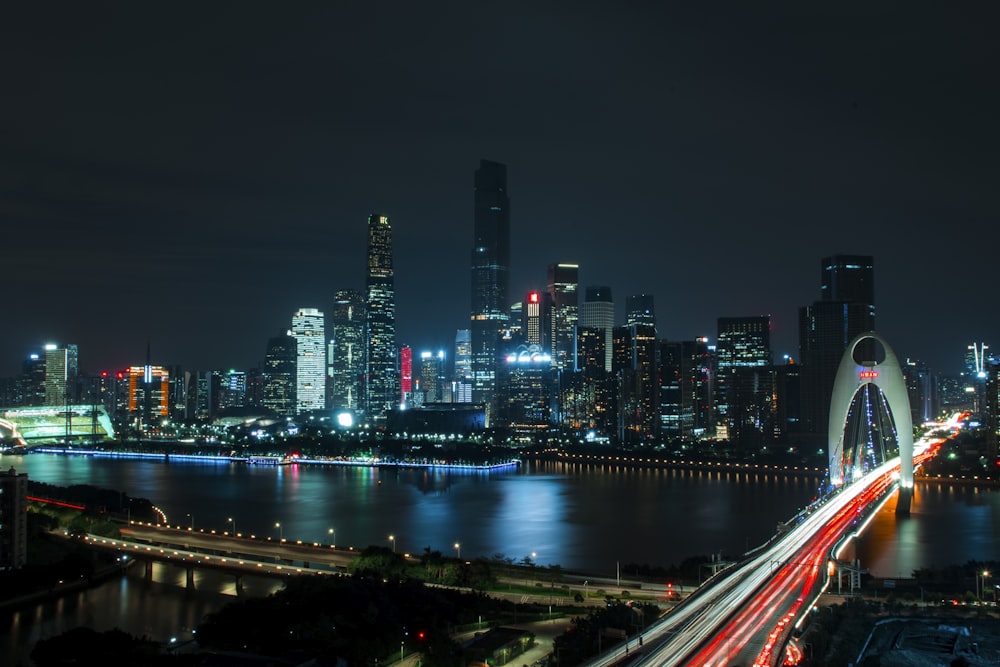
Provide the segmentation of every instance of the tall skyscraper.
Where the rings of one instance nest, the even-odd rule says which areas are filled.
[[[504,164],[482,159],[474,177],[474,240],[471,257],[471,320],[470,324],[472,349],[473,402],[486,404],[489,413],[495,390],[499,335],[508,320],[510,277],[510,202],[507,190],[507,172]]]
[[[605,363],[605,370],[610,373],[612,369],[613,341],[613,332],[615,324],[614,304],[612,299],[611,288],[606,286],[588,286],[585,291],[585,301],[580,307],[578,323],[580,327],[602,330],[604,337]]]
[[[28,477],[26,473],[19,473],[12,467],[4,472],[0,472],[0,570],[19,569],[26,565],[27,557],[28,517]]]
[[[51,406],[65,405],[73,402],[78,373],[78,348],[74,343],[62,346],[54,344],[47,344],[44,349],[45,363],[45,378],[44,382],[45,398],[45,404]]]
[[[470,329],[460,329],[456,331],[454,350],[454,360],[453,389],[452,394],[454,402],[463,403],[470,403],[472,399],[471,334]]]
[[[828,427],[830,399],[836,374],[841,358],[849,343],[858,335],[875,329],[874,266],[873,257],[857,255],[835,255],[821,259],[821,300],[799,310],[799,360],[801,364],[802,417],[801,422],[803,435],[813,438],[818,446],[825,446]],[[869,344],[858,347],[860,356],[874,356],[874,345]]]
[[[368,219],[367,288],[366,300],[367,312],[367,410],[370,419],[380,423],[384,422],[386,411],[392,410],[400,401],[398,375],[395,324],[395,304],[391,222],[388,216],[371,214]]]
[[[640,294],[627,297],[626,302],[626,324],[630,326],[636,324],[651,325],[655,327],[656,323],[653,295],[647,294]]]
[[[760,432],[767,427],[764,422],[770,423],[773,431],[773,393],[767,387],[774,384],[769,375],[766,383],[758,373],[765,371],[771,373],[772,353],[770,345],[770,316],[723,317],[718,319],[716,400],[718,425],[728,430],[723,434],[735,439],[743,432],[748,424]],[[748,386],[759,393],[749,395]]]
[[[406,405],[411,405],[411,395],[414,389],[413,384],[413,352],[410,346],[404,345],[400,347],[400,376],[401,404]]]
[[[552,303],[551,348],[554,366],[561,370],[574,370],[574,343],[575,329],[578,319],[578,294],[579,268],[578,264],[555,263],[548,266],[548,283],[547,287]]]
[[[521,308],[521,315],[522,321],[520,333],[524,343],[535,346],[547,352],[551,353],[552,334],[550,329],[552,321],[552,307],[550,294],[533,291],[527,294]]]
[[[317,410],[322,410],[326,407],[325,396],[326,359],[325,354],[325,325],[323,312],[315,308],[301,308],[292,317],[292,334],[296,341],[296,414]]]
[[[264,391],[263,404],[265,408],[280,416],[288,417],[294,415],[296,410],[297,365],[297,348],[296,339],[289,330],[284,334],[270,338],[267,344],[264,366]]]
[[[335,293],[331,317],[328,346],[328,370],[329,388],[328,405],[335,410],[361,410],[364,398],[364,378],[367,371],[366,364],[366,348],[365,339],[367,323],[363,294],[355,290],[342,290]]]

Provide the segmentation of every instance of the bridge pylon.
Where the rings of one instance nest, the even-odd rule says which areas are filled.
[[[844,437],[851,405],[858,392],[867,384],[875,385],[888,403],[899,447],[900,465],[900,495],[896,514],[909,514],[913,483],[913,429],[908,395],[900,364],[894,352],[882,336],[872,331],[860,334],[851,341],[842,357],[835,380],[831,400],[830,419],[828,427],[828,445],[830,480],[836,487],[842,485],[846,479],[845,471],[850,466],[853,475],[854,461],[844,461]],[[866,340],[873,340],[881,345],[885,354],[884,361],[865,360],[860,363],[854,360],[855,350]]]

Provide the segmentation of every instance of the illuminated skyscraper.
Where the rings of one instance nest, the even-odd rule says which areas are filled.
[[[404,344],[400,349],[401,400],[401,403],[408,406],[411,402],[411,395],[413,391],[413,355],[412,348]]]
[[[551,295],[534,291],[527,294],[521,308],[521,315],[522,321],[520,333],[523,343],[536,346],[546,352],[550,352],[550,347],[553,336],[551,332],[552,316]]]
[[[473,402],[487,404],[488,410],[495,390],[499,332],[505,327],[508,318],[510,271],[510,202],[507,191],[506,165],[481,159],[479,169],[475,171],[474,216],[474,239],[471,262],[471,327],[473,390]]]
[[[580,307],[578,325],[582,327],[600,330],[604,337],[604,350],[605,354],[604,367],[605,371],[611,372],[612,368],[613,342],[614,318],[614,304],[612,299],[611,288],[606,286],[591,286],[586,288],[584,302]]]
[[[292,334],[296,341],[296,414],[325,409],[325,383],[326,369],[324,313],[316,308],[302,308],[292,316]]]
[[[44,349],[45,365],[45,404],[51,406],[65,405],[73,402],[75,386],[78,374],[78,350],[75,344],[60,346],[53,344],[47,344]]]
[[[471,356],[471,333],[469,329],[460,329],[456,331],[454,357],[453,402],[468,403],[472,402],[472,379]]]
[[[574,358],[574,338],[578,317],[578,294],[579,268],[578,264],[556,263],[548,266],[548,291],[552,304],[551,319],[551,348],[554,365],[561,370],[573,370]]]
[[[752,316],[748,317],[724,317],[718,319],[716,399],[718,425],[726,430],[719,436],[734,439],[744,439],[749,433],[766,434],[773,431],[773,403],[772,354],[770,344],[770,316]]]
[[[377,422],[384,422],[385,412],[394,408],[401,399],[399,392],[395,327],[395,305],[391,223],[388,216],[372,214],[368,220],[368,266],[366,303],[367,311],[367,409],[369,418]]]
[[[296,404],[297,372],[296,374],[297,352],[296,338],[289,332],[269,339],[265,355],[264,372],[264,393],[263,404],[265,408],[280,416],[291,416],[295,414]]]
[[[328,405],[335,410],[361,410],[364,397],[364,378],[367,371],[365,337],[367,322],[363,295],[357,290],[341,290],[335,294],[331,317],[328,345],[328,372],[329,390]]]

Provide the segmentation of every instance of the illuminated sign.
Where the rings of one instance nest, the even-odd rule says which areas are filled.
[[[539,294],[536,292],[533,292],[529,293],[529,301],[532,303],[538,303],[539,299]]]
[[[867,370],[859,372],[859,378],[864,379],[873,379],[878,377],[878,372],[873,370]]]

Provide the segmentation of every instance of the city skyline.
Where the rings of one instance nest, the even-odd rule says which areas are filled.
[[[798,354],[797,310],[817,300],[817,258],[843,253],[874,255],[878,270],[878,329],[903,357],[920,358],[940,372],[958,372],[962,352],[971,341],[992,341],[1000,325],[987,293],[994,273],[988,252],[997,243],[997,88],[989,83],[997,49],[987,30],[995,8],[758,8],[734,4],[721,7],[608,8],[581,3],[571,12],[513,6],[500,18],[473,7],[454,7],[429,21],[420,8],[381,13],[371,7],[295,8],[276,16],[247,4],[235,15],[215,6],[198,15],[151,16],[145,8],[121,8],[106,15],[71,6],[54,18],[20,6],[2,28],[11,94],[0,119],[16,131],[0,137],[0,216],[8,233],[7,324],[0,334],[0,377],[17,375],[24,357],[49,342],[78,344],[81,372],[139,363],[149,344],[157,361],[194,369],[261,366],[268,341],[303,306],[330,312],[337,290],[363,289],[367,214],[379,210],[394,221],[397,344],[450,351],[456,330],[469,328],[469,252],[473,239],[473,170],[482,157],[507,165],[511,206],[511,301],[546,287],[546,267],[556,262],[580,265],[580,287],[610,285],[619,324],[628,295],[648,293],[656,299],[658,336],[674,341],[713,335],[718,317],[771,316],[774,356]],[[361,34],[382,34],[384,50],[370,55]]]

